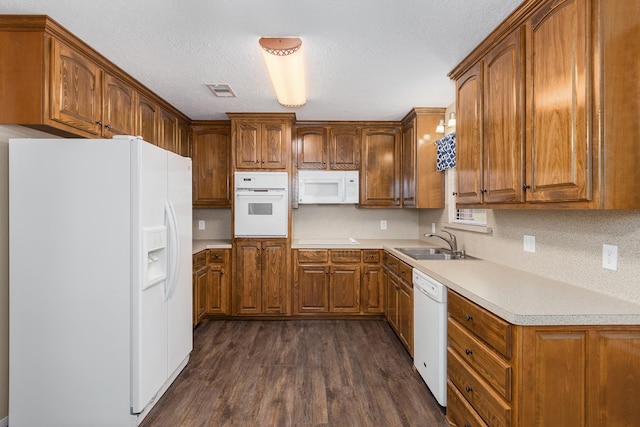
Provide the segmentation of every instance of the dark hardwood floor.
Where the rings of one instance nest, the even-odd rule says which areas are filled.
[[[385,321],[379,320],[218,320],[205,323],[195,330],[194,349],[189,364],[143,422],[140,427],[213,426],[419,426],[445,426],[444,412],[417,373],[413,371],[411,359]]]

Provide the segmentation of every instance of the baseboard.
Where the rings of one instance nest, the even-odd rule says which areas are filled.
[[[0,427],[8,427],[8,416],[0,420]]]

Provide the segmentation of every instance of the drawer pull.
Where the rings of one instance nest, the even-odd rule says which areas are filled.
[[[470,314],[466,314],[465,317],[467,321],[472,321],[473,319],[473,318]]]
[[[472,353],[473,353],[471,349],[466,349],[465,351],[466,355],[472,355]]]
[[[471,425],[467,423],[465,423],[464,427],[471,427]]]
[[[466,386],[465,388],[466,392],[470,393],[470,392],[474,391],[473,390],[471,386]]]

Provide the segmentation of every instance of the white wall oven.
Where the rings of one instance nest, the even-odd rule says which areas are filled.
[[[269,237],[286,238],[288,234],[288,172],[235,172],[234,177],[234,237]]]

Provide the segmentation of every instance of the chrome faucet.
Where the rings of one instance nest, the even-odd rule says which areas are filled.
[[[434,233],[428,233],[424,234],[424,237],[428,238],[435,237],[440,239],[446,242],[449,246],[451,250],[452,254],[457,255],[462,254],[458,251],[457,244],[457,240],[454,234],[451,233],[445,230],[440,230],[443,232],[449,235],[449,238],[444,237]]]

